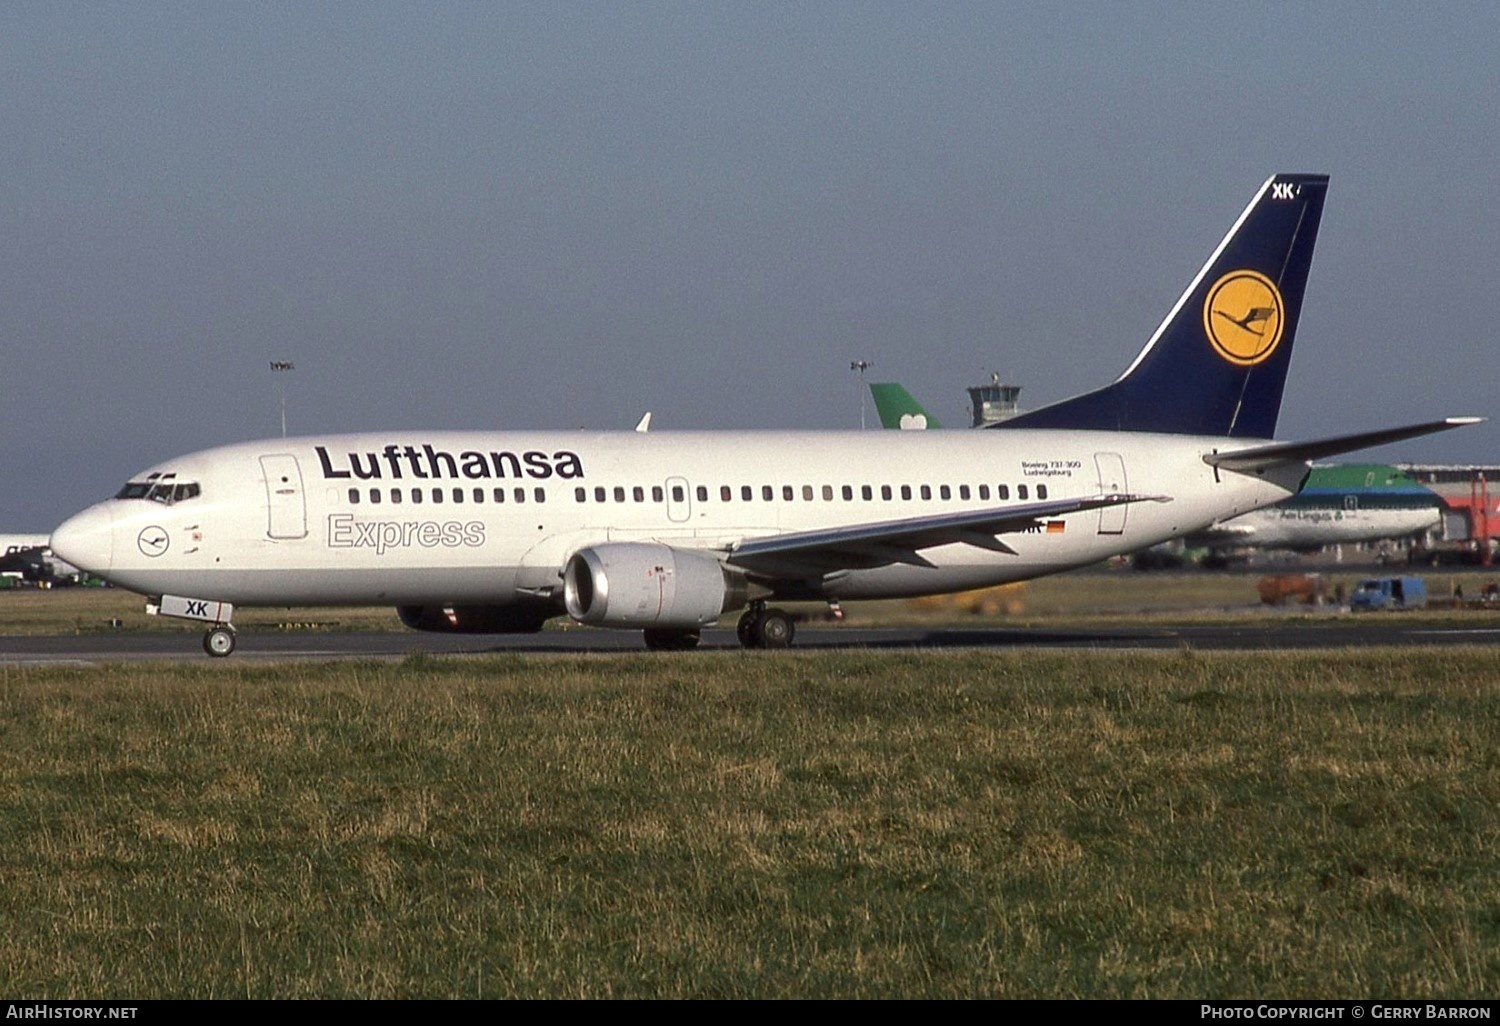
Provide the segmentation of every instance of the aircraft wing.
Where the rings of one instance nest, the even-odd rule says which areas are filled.
[[[1040,529],[1043,521],[1073,513],[1143,501],[1170,501],[1169,497],[1122,494],[1104,494],[1083,498],[1063,499],[809,531],[789,533],[747,540],[732,547],[726,562],[756,573],[780,577],[800,577],[847,569],[862,569],[898,563],[934,567],[919,550],[959,542],[993,551],[1015,554],[997,535]]]
[[[1483,417],[1450,417],[1442,420],[1358,434],[1304,442],[1275,443],[1234,451],[1204,455],[1203,460],[1212,466],[1235,471],[1254,471],[1280,465],[1303,462],[1483,422]]]

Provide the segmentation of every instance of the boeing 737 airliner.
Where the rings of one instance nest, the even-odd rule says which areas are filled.
[[[691,648],[702,628],[741,608],[737,634],[746,647],[782,648],[792,643],[793,621],[773,600],[903,597],[968,589],[1050,574],[1177,538],[1296,493],[1311,460],[1474,422],[1458,418],[1309,443],[1272,442],[1327,185],[1326,175],[1277,175],[1267,180],[1123,376],[1111,385],[975,432],[533,433],[407,431],[243,443],[172,459],[131,478],[117,495],[72,517],[52,534],[53,551],[92,574],[148,596],[154,612],[206,622],[205,650],[220,657],[234,650],[233,605],[389,604],[414,629],[483,633],[534,632],[557,615],[600,627],[641,629],[650,648]]]

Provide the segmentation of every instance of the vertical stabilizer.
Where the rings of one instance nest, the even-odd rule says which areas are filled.
[[[941,428],[939,421],[925,410],[902,385],[895,383],[872,383],[868,386],[884,429],[919,430]]]
[[[1123,376],[1107,387],[1026,413],[991,427],[1002,430],[1019,427],[1133,431],[1268,438],[1274,434],[1328,182],[1327,175],[1277,174],[1262,187]]]

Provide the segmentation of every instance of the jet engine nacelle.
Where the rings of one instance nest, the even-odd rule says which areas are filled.
[[[609,627],[697,628],[714,623],[724,611],[742,607],[748,597],[745,579],[727,570],[713,554],[680,549],[657,543],[607,543],[579,550],[568,560],[564,573],[564,594],[567,611],[574,619],[586,624]]]
[[[558,614],[554,608],[542,606],[513,604],[509,605],[420,605],[398,606],[396,610],[401,622],[409,629],[432,632],[474,634],[535,633],[542,629],[547,619]]]

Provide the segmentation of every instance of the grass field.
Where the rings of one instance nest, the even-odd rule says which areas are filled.
[[[415,659],[383,663],[0,667],[0,994],[36,997],[1484,997],[1500,988],[1500,652],[1406,649],[1257,656],[1229,653],[782,653]]]

